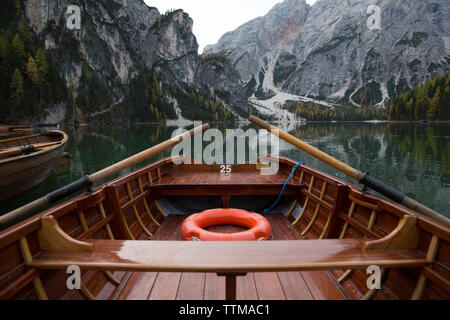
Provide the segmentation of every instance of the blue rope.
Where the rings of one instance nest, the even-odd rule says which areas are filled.
[[[268,209],[264,210],[264,214],[266,214],[272,210],[278,203],[280,201],[286,187],[289,181],[292,177],[294,174],[296,170],[300,165],[304,164],[303,162],[299,162],[293,169],[292,172],[286,181],[280,193],[278,198],[272,206]]]

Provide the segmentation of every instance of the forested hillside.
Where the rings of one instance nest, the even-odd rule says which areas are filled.
[[[405,93],[394,98],[389,105],[389,120],[411,120],[415,121],[422,120],[436,120],[443,121],[450,120],[450,70],[446,74],[441,77],[436,77],[420,85]]]
[[[34,34],[22,16],[22,0],[7,1],[1,0],[0,5],[0,122],[20,122],[33,119],[45,112],[46,106],[58,104],[69,100],[65,81],[61,79],[45,49],[43,43]]]

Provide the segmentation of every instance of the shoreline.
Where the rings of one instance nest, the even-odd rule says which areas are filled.
[[[353,120],[347,120],[349,121],[341,120],[337,121],[333,120],[327,121],[313,121],[295,122],[303,125],[321,123],[328,123],[332,124],[339,123],[355,123],[378,124],[419,124],[423,125],[438,124],[450,124],[450,120],[442,121],[434,121],[424,120],[416,121],[394,120],[367,120],[363,121]],[[99,124],[98,122],[88,123],[82,123],[77,125],[77,127],[104,126],[128,126],[132,125],[141,126],[155,126],[162,125],[167,126],[167,124],[164,120],[163,122],[125,123],[107,123]],[[32,126],[41,128],[52,127],[76,127],[71,124],[60,123],[54,124],[48,123],[38,123],[36,124],[31,124]],[[241,124],[249,121],[205,121],[201,121],[205,123],[216,124]],[[277,123],[295,123],[288,121],[274,121]],[[177,126],[175,121],[170,123],[169,127]],[[185,124],[184,122],[179,124]]]

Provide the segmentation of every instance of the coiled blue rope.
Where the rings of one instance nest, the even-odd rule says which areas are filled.
[[[280,193],[278,198],[272,206],[268,209],[264,210],[264,214],[266,214],[272,210],[279,202],[280,201],[286,187],[289,181],[292,177],[294,174],[296,170],[300,165],[304,164],[304,162],[300,162],[293,168],[292,172],[286,181]]]

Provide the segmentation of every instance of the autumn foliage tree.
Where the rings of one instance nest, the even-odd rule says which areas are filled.
[[[389,108],[389,120],[410,120],[414,121],[425,120],[439,120],[443,121],[450,120],[450,105],[449,101],[450,97],[450,70],[446,74],[440,77],[435,77],[405,93],[396,97],[391,100]]]

